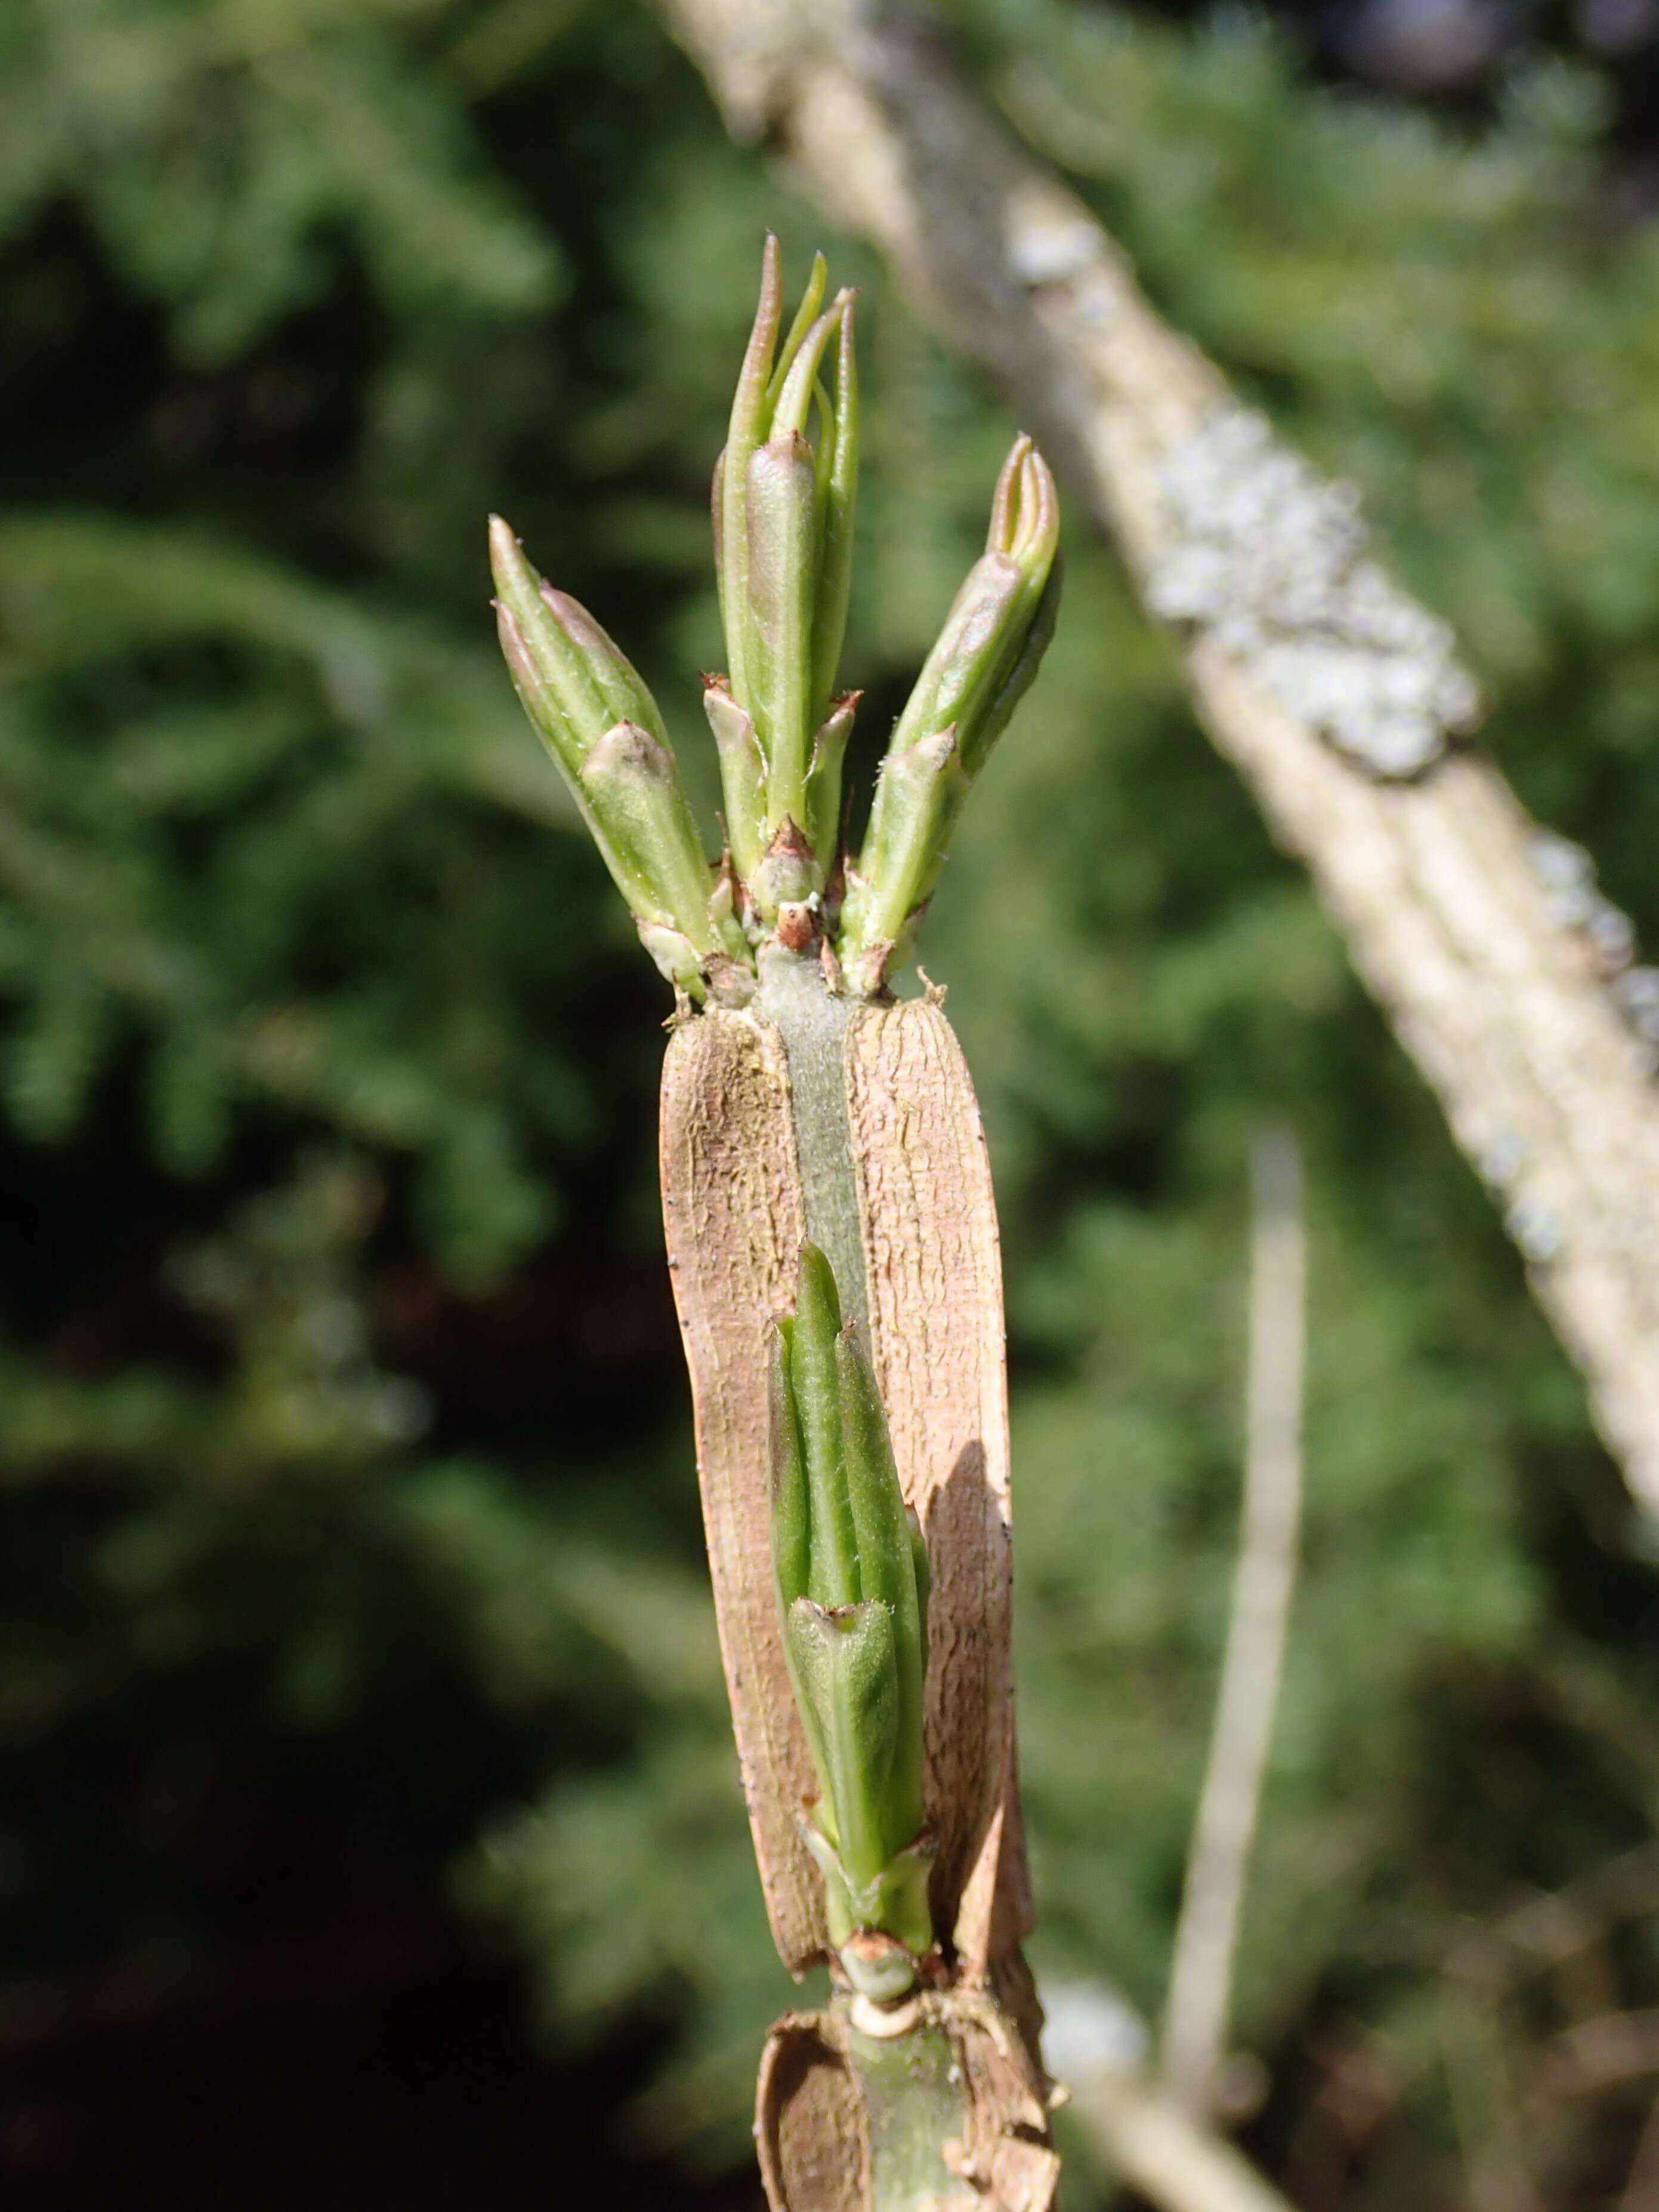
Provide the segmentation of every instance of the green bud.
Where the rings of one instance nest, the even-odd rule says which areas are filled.
[[[647,730],[623,720],[605,732],[583,759],[578,780],[593,819],[601,826],[612,872],[642,929],[673,929],[682,933],[696,953],[744,951],[742,934],[722,912],[721,889],[711,874],[673,757]],[[684,963],[677,951],[674,966],[664,970],[684,987]]]
[[[574,600],[542,582],[506,523],[495,516],[489,526],[501,643],[521,702],[576,799],[607,866],[636,918],[642,940],[664,973],[695,999],[704,996],[704,972],[710,957],[748,960],[747,945],[709,866],[657,706],[638,673],[597,622]]]
[[[839,800],[839,757],[831,774],[827,749],[813,788],[818,734],[829,720],[846,623],[858,459],[852,294],[843,290],[823,309],[826,268],[818,256],[799,309],[780,348],[781,263],[775,238],[767,238],[761,295],[732,408],[726,446],[715,471],[713,505],[721,611],[728,658],[727,690],[735,706],[750,718],[763,769],[758,790],[746,769],[726,792],[732,853],[749,853],[757,866],[789,823],[807,832],[811,860],[810,891],[822,891],[835,862]],[[749,863],[737,860],[767,922],[777,920],[775,895],[753,883]],[[819,373],[834,339],[833,396]],[[827,818],[823,839],[814,826]]]
[[[840,959],[852,988],[866,994],[881,988],[891,969],[907,957],[916,921],[937,883],[966,793],[1035,674],[1053,630],[1059,595],[1058,503],[1052,477],[1028,437],[1015,441],[997,484],[986,551],[964,580],[892,735],[877,787],[862,853],[850,873],[841,929]]]
[[[744,883],[752,882],[763,853],[760,833],[765,803],[765,764],[751,718],[732,698],[727,679],[716,677],[707,679],[702,704],[717,748],[726,811],[726,834],[733,866]]]
[[[816,533],[816,464],[805,437],[791,431],[768,441],[751,456],[747,477],[748,580],[746,666],[750,692],[747,700],[767,766],[765,827],[773,833],[785,818],[803,820],[808,745]]]
[[[851,691],[831,702],[830,709],[816,731],[805,789],[805,829],[812,851],[830,862],[838,848],[841,823],[843,761],[860,694]]]
[[[635,722],[665,746],[668,741],[659,709],[647,687],[617,646],[578,602],[545,583],[526,557],[509,526],[499,516],[489,518],[489,547],[503,649],[526,711],[562,771],[574,779],[586,754],[607,729],[622,720]]]
[[[902,1498],[876,1381],[851,1323],[843,1328],[833,1274],[821,1251],[802,1245],[794,1315],[779,1322],[772,1369],[773,1553],[788,1668],[821,1790],[807,1840],[825,1874],[832,1938],[839,1948],[854,1929],[885,1931],[918,1955],[932,1944],[926,1896],[930,1850],[923,1832],[923,1693],[926,1668],[926,1559],[919,1530]]]
[[[854,994],[868,996],[881,988],[890,970],[902,965],[908,957],[917,920],[937,881],[970,785],[952,725],[899,752],[890,752],[881,768],[870,834],[859,867],[848,869],[840,954],[845,977]]]
[[[832,708],[845,633],[851,580],[859,455],[857,388],[854,327],[854,295],[848,292],[840,322],[833,402],[825,414],[817,449],[817,502],[819,536],[813,626],[812,721],[822,726]]]
[[[748,557],[746,482],[750,457],[766,435],[769,381],[780,322],[781,298],[781,255],[777,238],[769,232],[765,241],[760,297],[732,403],[726,444],[715,466],[713,503],[720,602],[727,647],[728,679],[734,696],[747,708],[750,679],[745,654]]]
[[[964,580],[895,731],[890,749],[897,751],[950,725],[957,726],[960,750],[970,776],[977,774],[1012,704],[1004,696],[1017,673],[1054,565],[1058,545],[1059,507],[1053,477],[1028,438],[1017,438],[998,480],[985,552]]]
[[[818,319],[827,286],[827,263],[821,251],[815,253],[805,290],[773,367],[767,387],[766,403],[775,416],[784,386],[808,332]],[[769,233],[768,246],[776,245]]]

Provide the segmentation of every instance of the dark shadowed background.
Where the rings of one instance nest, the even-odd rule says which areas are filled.
[[[714,784],[696,677],[720,660],[704,498],[769,223],[798,282],[817,243],[860,295],[866,468],[847,678],[865,689],[859,786],[978,539],[1011,421],[909,317],[878,270],[726,141],[690,67],[629,0],[11,0],[0,12],[0,2197],[21,2209],[283,2207],[750,2206],[745,2106],[763,2026],[793,1996],[768,1944],[724,1715],[653,1178],[654,1089],[667,1001],[495,660],[482,524],[495,507],[656,684],[705,815]],[[1249,2147],[1306,2209],[1616,2205],[1659,2076],[1659,2045],[1589,2080],[1565,2057],[1574,2022],[1659,2005],[1659,1877],[1502,2003],[1468,1973],[1470,1929],[1652,1844],[1659,1771],[1659,1535],[1635,1518],[1496,1220],[1311,900],[1200,736],[1112,560],[1077,531],[1058,643],[968,817],[927,933],[985,1103],[1003,1210],[1014,1382],[1022,1751],[1048,1984],[1090,1984],[1155,2023],[1215,1680],[1237,1490],[1249,1139],[1264,1114],[1288,1114],[1307,1152],[1313,1267],[1306,1552],[1242,1956],[1239,2039],[1267,2068]],[[1354,478],[1409,581],[1456,625],[1493,703],[1489,737],[1528,805],[1595,854],[1607,893],[1659,942],[1659,3],[1645,0],[1334,0],[1268,19],[990,0],[945,11],[983,87],[1125,238],[1156,298],[1323,465]],[[1525,2196],[1493,2196],[1520,2106]],[[1105,2187],[1073,2142],[1075,2212]]]

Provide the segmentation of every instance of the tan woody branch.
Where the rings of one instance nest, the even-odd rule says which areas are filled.
[[[1218,369],[1152,311],[1120,251],[1083,204],[1029,157],[965,88],[927,32],[840,0],[662,0],[670,25],[701,65],[734,134],[768,140],[830,219],[880,248],[914,302],[955,346],[988,369],[1122,554],[1148,608],[1182,635],[1194,702],[1213,741],[1244,778],[1277,840],[1307,865],[1359,971],[1443,1106],[1455,1140],[1500,1203],[1539,1301],[1587,1382],[1595,1421],[1641,1503],[1659,1511],[1659,1085],[1653,1078],[1653,970],[1631,968],[1617,918],[1595,896],[1574,848],[1538,833],[1488,757],[1459,740],[1478,709],[1448,635],[1369,558],[1352,504],[1235,401]]]

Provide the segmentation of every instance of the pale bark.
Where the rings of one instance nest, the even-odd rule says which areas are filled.
[[[1277,839],[1306,864],[1362,975],[1443,1105],[1455,1138],[1502,1206],[1538,1299],[1586,1380],[1595,1422],[1643,1504],[1659,1510],[1659,1101],[1650,1042],[1628,1025],[1612,981],[1628,958],[1613,916],[1560,869],[1564,848],[1544,844],[1489,758],[1447,740],[1473,719],[1474,699],[1443,633],[1362,556],[1345,502],[1235,405],[1218,370],[1153,313],[1118,250],[1082,203],[1026,155],[963,88],[926,34],[836,0],[662,0],[669,22],[701,64],[733,131],[769,139],[831,222],[878,246],[917,308],[994,376],[1078,498],[1115,538],[1150,606],[1181,629],[1194,703],[1214,742],[1244,778]]]
[[[1126,2183],[1163,2212],[1293,2212],[1289,2203],[1231,2144],[1197,2122],[1183,2107],[1137,2076],[1102,2071],[1073,2086],[1076,2113]]]
[[[1304,1342],[1305,1255],[1297,1150],[1288,1129],[1260,1135],[1255,1148],[1244,1486],[1240,1538],[1220,1686],[1176,1933],[1164,2034],[1164,2076],[1176,2100],[1197,2113],[1211,2107],[1225,2051],[1236,1948],[1275,1709],[1297,1559],[1302,1479],[1300,1440]]]

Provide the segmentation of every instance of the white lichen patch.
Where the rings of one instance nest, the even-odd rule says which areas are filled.
[[[1640,966],[1631,968],[1616,980],[1613,988],[1622,1012],[1638,1036],[1655,1048],[1659,1049],[1659,967]]]
[[[1511,1206],[1505,1216],[1505,1228],[1526,1260],[1535,1265],[1546,1265],[1560,1257],[1565,1244],[1559,1220],[1553,1208],[1538,1197],[1528,1195]]]
[[[1637,939],[1632,921],[1599,889],[1593,859],[1583,847],[1552,831],[1534,830],[1528,842],[1528,858],[1544,894],[1547,912],[1558,926],[1579,933],[1588,939],[1620,1013],[1633,1034],[1638,1064],[1648,1073],[1659,1073],[1659,968],[1633,965]]]
[[[1448,735],[1472,727],[1480,711],[1477,687],[1455,658],[1450,629],[1408,597],[1370,556],[1353,487],[1329,482],[1277,439],[1262,416],[1231,403],[1218,408],[1165,460],[1161,482],[1173,538],[1149,580],[1147,602],[1160,617],[1200,626],[1227,653],[1248,665],[1285,708],[1376,776],[1398,779],[1419,773],[1443,750]]]

